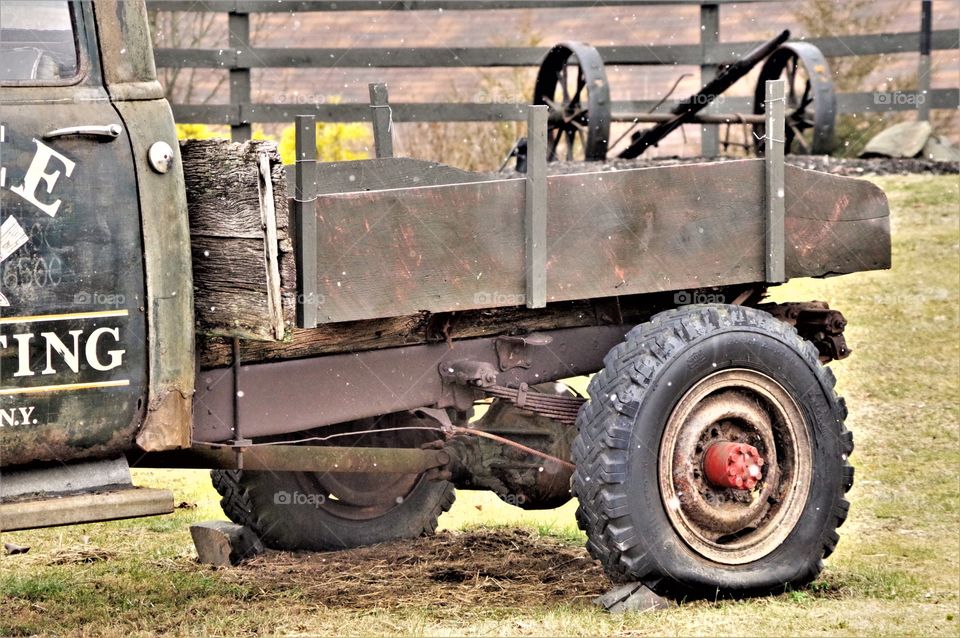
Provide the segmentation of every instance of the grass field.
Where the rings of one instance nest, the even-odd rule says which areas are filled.
[[[588,592],[487,574],[456,582],[434,582],[422,591],[416,545],[391,548],[403,561],[357,555],[371,567],[359,578],[340,574],[345,556],[269,554],[247,567],[220,571],[197,564],[188,531],[190,522],[223,518],[205,472],[136,471],[137,483],[172,488],[186,506],[169,517],[2,535],[2,541],[32,546],[29,554],[0,557],[0,635],[131,635],[161,633],[208,635],[300,634],[491,635],[958,635],[960,608],[960,396],[960,210],[957,177],[877,177],[890,198],[893,218],[894,269],[826,280],[792,282],[774,293],[777,300],[826,299],[848,317],[847,339],[855,353],[848,359],[832,364],[851,410],[848,424],[856,436],[857,481],[849,496],[853,506],[839,546],[819,580],[806,590],[746,601],[702,601],[651,614],[611,616],[590,607]],[[436,559],[468,566],[471,561],[514,563],[536,569],[533,554],[539,542],[577,560],[583,540],[573,521],[574,504],[539,515],[521,512],[486,494],[460,493],[453,510],[441,520],[443,543],[469,540],[459,551],[467,553],[483,534],[504,541],[487,551],[481,542],[470,560],[447,554]],[[529,531],[518,536],[504,525]]]

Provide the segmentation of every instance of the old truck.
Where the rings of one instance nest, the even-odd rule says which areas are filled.
[[[288,197],[282,170],[269,148],[247,143],[242,167],[215,160],[216,145],[179,148],[171,109],[156,78],[145,7],[141,2],[4,2],[0,10],[0,532],[172,512],[171,492],[132,486],[129,467],[210,468],[227,517],[252,528],[270,547],[321,551],[429,534],[454,500],[454,489],[485,489],[522,508],[553,508],[575,497],[589,549],[614,579],[642,581],[660,593],[746,594],[808,583],[834,549],[847,512],[853,443],[827,362],[847,355],[843,316],[823,302],[765,303],[766,290],[791,278],[833,276],[890,266],[889,210],[883,192],[869,183],[783,165],[781,86],[768,84],[767,156],[757,160],[546,176],[546,107],[530,107],[529,173],[522,179],[503,179],[412,159],[388,158],[327,164],[316,161],[310,118],[298,119],[300,145]],[[591,373],[588,397],[581,397],[561,380]]]

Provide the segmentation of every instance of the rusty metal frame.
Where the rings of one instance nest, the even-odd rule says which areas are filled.
[[[601,368],[605,354],[622,340],[631,325],[561,329],[540,333],[552,337],[549,343],[524,353],[529,366],[501,370],[495,338],[466,339],[452,344],[440,343],[240,366],[238,374],[242,395],[238,402],[238,413],[243,423],[243,437],[254,438],[300,432],[313,428],[429,406],[462,408],[483,397],[482,389],[465,376],[450,375],[445,383],[441,370],[475,369],[494,373],[485,383],[517,388],[522,383],[534,384],[591,373]],[[222,442],[233,440],[236,435],[233,406],[235,394],[230,367],[202,372],[199,377],[194,415],[194,439],[199,441]]]
[[[360,473],[380,472],[387,473],[419,474],[428,470],[446,465],[451,461],[448,451],[434,449],[357,447],[280,445],[267,445],[245,446],[241,448],[204,446],[198,445],[190,449],[145,455],[136,459],[136,466],[190,469],[241,469],[255,471],[288,471],[311,472]]]

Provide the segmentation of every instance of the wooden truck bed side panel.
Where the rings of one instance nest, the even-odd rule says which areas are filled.
[[[886,196],[880,188],[865,180],[831,175],[787,165],[785,174],[786,194],[786,271],[788,277],[821,276],[890,268],[891,260],[889,207]]]
[[[764,281],[763,160],[738,161],[549,177],[547,300],[552,302],[739,284]],[[328,323],[524,304],[524,181],[518,179],[388,190],[328,194],[317,198],[319,320]],[[889,266],[889,229],[885,196],[873,184],[790,167],[786,180],[787,275],[791,277],[837,274]]]

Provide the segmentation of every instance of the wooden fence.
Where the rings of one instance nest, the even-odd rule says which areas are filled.
[[[602,0],[375,0],[310,1],[306,0],[148,0],[148,7],[161,11],[211,11],[228,13],[229,38],[228,49],[156,49],[156,65],[167,68],[203,68],[229,70],[229,104],[174,104],[173,109],[178,122],[230,125],[234,139],[249,139],[252,123],[292,123],[295,115],[314,115],[319,121],[342,122],[370,121],[373,115],[368,103],[298,104],[294,110],[290,104],[255,103],[251,96],[251,70],[257,68],[353,68],[514,67],[538,66],[548,47],[287,48],[253,47],[250,42],[250,14],[261,12],[480,10],[535,8],[582,8],[598,6],[689,5],[700,6],[700,42],[676,45],[597,47],[607,65],[699,65],[702,83],[713,77],[719,65],[752,49],[760,42],[720,42],[720,5],[769,0]],[[920,109],[921,117],[928,117],[930,109],[956,109],[960,103],[960,88],[929,89],[929,51],[960,48],[957,30],[932,30],[929,17],[919,31],[808,39],[828,57],[837,57],[918,52],[918,91],[886,94],[880,99],[875,91],[837,94],[837,113],[853,113]],[[526,119],[525,103],[391,103],[393,119],[398,122],[521,121]],[[632,114],[649,111],[657,104],[653,100],[613,101],[612,106],[613,121],[629,121]],[[718,125],[703,125],[702,150],[707,157],[718,154]],[[725,97],[724,111],[752,113],[752,99],[747,97]],[[925,15],[930,15],[930,0],[924,0]],[[924,99],[917,99],[917,92],[925,93]]]

